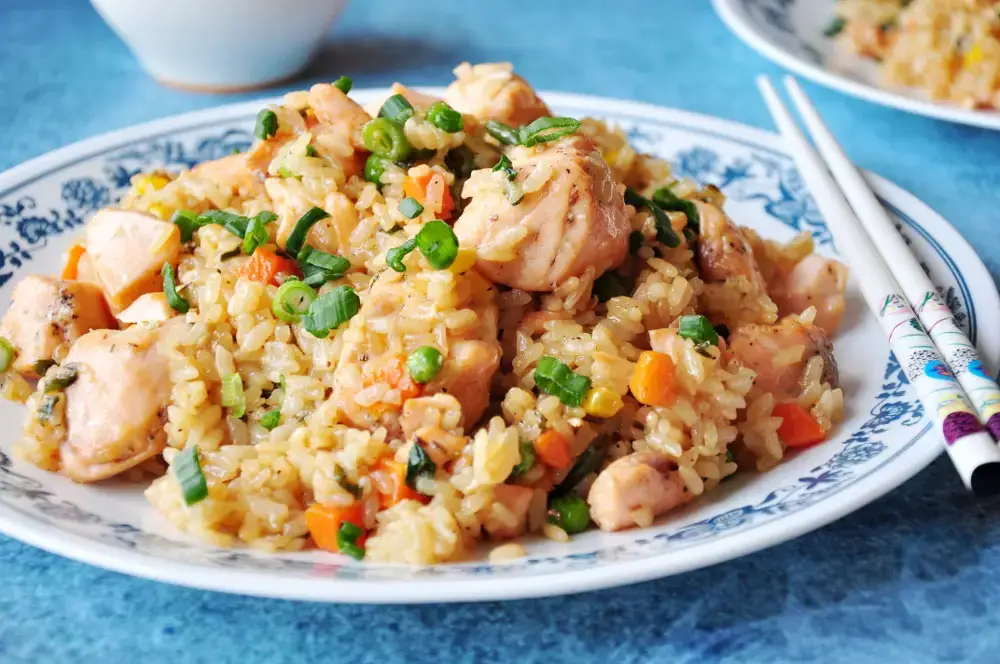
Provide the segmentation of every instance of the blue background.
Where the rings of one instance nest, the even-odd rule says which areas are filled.
[[[595,661],[744,662],[1000,662],[1000,521],[997,501],[974,502],[964,491],[945,460],[940,459],[899,490],[829,527],[756,555],[677,577],[614,590],[553,599],[482,604],[394,607],[320,605],[239,597],[161,585],[67,561],[0,536],[0,661],[305,662]],[[413,84],[444,85],[457,62],[510,60],[537,88],[572,91],[652,102],[772,128],[752,82],[756,73],[780,73],[729,34],[705,0],[639,0],[460,2],[453,0],[358,0],[349,7],[318,62],[292,87],[349,73],[357,86],[383,86],[399,79]],[[261,95],[200,96],[162,88],[145,76],[125,48],[83,0],[0,0],[0,170],[85,137],[150,119]],[[903,185],[948,217],[976,245],[996,281],[1000,271],[1000,236],[994,221],[1000,205],[1000,134],[942,123],[873,106],[810,86],[811,95],[856,162]]]

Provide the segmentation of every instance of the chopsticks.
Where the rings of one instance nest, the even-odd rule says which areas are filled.
[[[984,420],[994,436],[1000,435],[1000,390],[984,369],[974,345],[963,334],[934,287],[904,243],[887,214],[857,169],[853,166],[793,77],[785,77],[786,87],[822,155],[822,159],[799,128],[766,75],[757,80],[762,95],[781,134],[789,146],[802,177],[813,196],[843,257],[848,257],[867,304],[880,323],[892,349],[943,439],[949,456],[965,485],[977,495],[1000,494],[1000,449],[980,420]]]

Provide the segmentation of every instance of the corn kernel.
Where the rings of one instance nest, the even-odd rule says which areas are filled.
[[[152,191],[163,189],[166,185],[170,183],[170,179],[166,176],[161,174],[153,173],[139,176],[135,179],[134,188],[137,195],[144,195]]]
[[[608,418],[613,417],[624,406],[622,398],[615,392],[609,389],[601,387],[597,387],[590,390],[586,396],[583,405],[584,409],[587,414],[595,417]]]
[[[964,57],[964,66],[967,68],[979,63],[984,60],[985,55],[979,43],[975,43],[966,53]]]
[[[449,268],[453,273],[460,274],[466,272],[473,267],[477,258],[476,250],[472,249],[463,248],[459,250],[455,260]]]
[[[148,211],[149,213],[158,217],[163,220],[168,220],[171,215],[172,214],[168,208],[163,205],[155,203],[148,207]]]

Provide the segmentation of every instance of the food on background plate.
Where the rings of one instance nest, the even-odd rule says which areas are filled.
[[[43,468],[85,483],[117,476],[147,485],[146,498],[174,526],[219,545],[244,544],[272,551],[317,547],[359,558],[416,564],[461,560],[483,539],[494,544],[494,561],[525,554],[519,538],[537,532],[560,542],[595,525],[607,531],[642,526],[714,489],[735,472],[767,471],[789,450],[820,443],[842,417],[843,399],[830,340],[843,309],[846,269],[815,253],[808,233],[782,245],[741,227],[726,215],[721,191],[672,177],[666,161],[634,151],[622,130],[597,120],[557,117],[508,64],[463,65],[442,101],[396,84],[388,97],[364,108],[350,98],[350,79],[312,86],[260,111],[250,149],[179,173],[140,173],[119,205],[96,213],[70,252],[61,278],[30,276],[18,284],[0,329],[4,395],[29,406],[16,454]]]
[[[834,37],[846,48],[861,56],[876,61],[884,81],[888,84],[920,89],[934,99],[973,109],[994,109],[1000,107],[1000,3],[995,0],[838,0],[836,17],[826,30],[827,36]]]

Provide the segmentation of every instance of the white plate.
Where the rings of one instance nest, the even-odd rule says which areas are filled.
[[[947,103],[932,101],[919,90],[887,86],[880,82],[876,65],[868,60],[842,52],[823,32],[835,15],[836,0],[713,0],[716,11],[731,30],[760,54],[776,63],[818,83],[878,104],[948,121],[1000,130],[1000,112],[988,110],[968,110]]]
[[[0,531],[63,556],[142,577],[222,591],[287,598],[352,602],[425,602],[498,599],[550,595],[607,587],[673,574],[724,561],[782,542],[850,513],[914,475],[938,454],[940,447],[871,315],[863,309],[853,285],[844,327],[835,341],[847,398],[847,416],[836,438],[791,458],[769,474],[744,473],[684,511],[671,514],[650,528],[611,534],[588,532],[563,545],[546,540],[531,541],[528,558],[496,566],[483,561],[419,568],[357,563],[320,551],[269,556],[245,549],[224,550],[201,545],[172,530],[143,500],[140,488],[117,483],[83,487],[13,459],[9,450],[21,426],[22,408],[4,403],[0,410]],[[14,280],[30,273],[51,273],[59,270],[60,256],[89,214],[122,194],[130,176],[140,169],[187,167],[246,146],[259,103],[246,103],[174,117],[95,138],[42,157],[0,175],[0,307],[6,307]],[[719,185],[730,196],[729,212],[769,237],[788,238],[801,228],[814,232],[824,251],[832,252],[826,229],[775,135],[701,116],[639,104],[552,93],[545,98],[562,114],[604,116],[626,127],[638,148],[671,158],[679,174]],[[974,340],[979,331],[1000,329],[1000,300],[988,272],[970,247],[951,226],[913,196],[875,176],[875,188],[904,225],[914,247]],[[1000,337],[991,333],[980,340],[985,356],[994,368],[1000,358]],[[374,93],[361,91],[354,96],[367,99]]]

